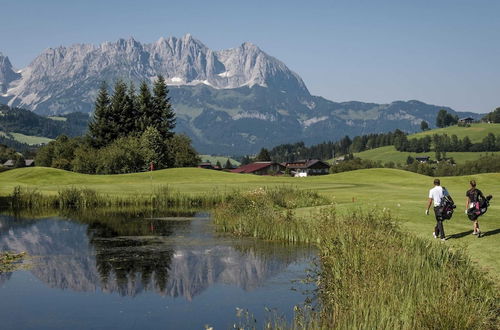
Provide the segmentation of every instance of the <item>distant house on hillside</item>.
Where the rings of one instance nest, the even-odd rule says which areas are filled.
[[[337,164],[345,161],[345,157],[346,159],[345,155],[343,156],[341,156],[334,159],[335,164]]]
[[[429,162],[430,158],[430,156],[427,156],[423,157],[415,157],[415,160],[421,163],[425,163]]]
[[[9,159],[2,165],[5,167],[10,168],[14,168],[16,160]],[[25,162],[25,167],[31,167],[35,166],[35,161],[32,159],[26,159]]]
[[[316,159],[310,159],[306,160],[302,160],[294,162],[284,163],[283,164],[286,168],[290,170],[293,175],[297,177],[302,177],[314,175],[324,175],[329,173],[330,165],[323,161]]]
[[[459,119],[459,122],[465,124],[472,124],[474,122],[474,118],[468,117],[463,118]]]
[[[237,168],[230,171],[230,172],[235,173],[244,173],[260,175],[273,175],[282,174],[285,169],[284,165],[274,162],[255,162],[250,164],[241,166]]]
[[[213,165],[209,162],[202,162],[197,165],[198,168],[209,169],[215,169]]]

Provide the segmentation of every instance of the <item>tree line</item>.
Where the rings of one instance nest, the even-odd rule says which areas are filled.
[[[72,138],[62,135],[39,150],[36,159],[36,165],[41,166],[49,166],[84,173],[95,174],[110,174],[138,172],[148,170],[175,167],[195,166],[200,160],[191,144],[191,140],[186,135],[174,133],[175,123],[175,113],[171,105],[167,87],[163,76],[158,76],[151,90],[146,82],[142,82],[137,93],[133,84],[128,85],[119,79],[114,86],[113,93],[109,95],[107,86],[104,82],[100,88],[96,99],[93,117],[89,123],[87,136]]]
[[[483,156],[476,160],[468,161],[462,164],[455,164],[451,161],[444,161],[437,163],[422,163],[409,158],[405,164],[395,163],[392,161],[384,163],[380,161],[376,161],[354,157],[333,165],[330,169],[330,173],[337,173],[361,169],[374,168],[394,168],[413,172],[429,176],[456,176],[469,175],[483,173],[491,173],[500,172],[500,155],[492,155]]]
[[[276,146],[270,150],[263,148],[256,157],[244,156],[241,163],[248,163],[252,161],[259,161],[270,160],[278,162],[292,162],[301,159],[330,159],[339,156],[359,152],[384,146],[393,145],[396,141],[407,134],[398,129],[393,132],[358,136],[351,139],[348,135],[337,141],[328,141],[307,147],[304,142],[299,142],[291,144],[283,144]]]
[[[482,120],[487,122],[494,123],[500,123],[500,107],[497,107],[497,108],[483,117]]]

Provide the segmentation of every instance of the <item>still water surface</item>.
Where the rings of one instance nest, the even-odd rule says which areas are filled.
[[[0,329],[151,329],[203,329],[206,324],[218,329],[227,329],[240,320],[236,315],[236,308],[248,309],[257,320],[256,328],[261,328],[267,315],[265,308],[275,308],[290,321],[293,314],[293,306],[303,303],[312,287],[297,281],[304,278],[316,251],[304,246],[290,246],[250,239],[239,239],[216,233],[208,215],[203,213],[181,213],[156,215],[116,213],[102,214],[95,213],[62,217],[22,218],[0,215],[0,250],[27,252],[31,257],[25,262],[28,268],[10,273],[0,274]]]

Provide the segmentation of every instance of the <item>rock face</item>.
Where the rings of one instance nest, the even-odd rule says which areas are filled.
[[[11,82],[16,80],[20,78],[21,76],[20,74],[14,71],[8,57],[4,56],[1,52],[0,55],[0,93],[6,93],[9,86]]]
[[[444,109],[461,117],[468,116],[479,119],[480,115],[473,113],[458,113],[447,107],[430,105],[417,101],[398,101],[387,104],[352,102],[337,103],[310,94],[302,79],[282,62],[267,54],[251,43],[244,43],[238,47],[215,52],[188,34],[181,38],[162,38],[151,44],[143,44],[132,39],[104,43],[100,45],[77,44],[72,46],[47,49],[19,73],[15,72],[7,58],[0,55],[0,103],[23,107],[42,115],[54,115],[75,112],[92,113],[97,90],[103,80],[112,86],[118,78],[137,85],[142,81],[152,82],[159,73],[166,78],[177,119],[176,131],[189,135],[200,153],[239,155],[255,153],[262,147],[272,147],[278,144],[303,141],[309,144],[338,139],[346,135],[352,136],[390,131],[397,128],[409,132],[419,131],[422,119],[426,121],[433,127],[438,110]]]
[[[90,112],[96,93],[96,88],[101,81],[112,82],[120,78],[137,84],[142,81],[151,81],[159,74],[163,75],[170,86],[203,84],[219,89],[231,89],[246,86],[251,87],[255,85],[302,94],[309,94],[305,85],[299,76],[287,68],[283,63],[268,55],[251,43],[245,43],[236,48],[214,52],[188,34],[179,39],[172,37],[167,39],[163,38],[152,44],[142,44],[132,39],[104,43],[98,46],[83,44],[44,50],[23,72],[22,76],[11,77],[5,82],[8,84],[17,79],[8,93],[11,97],[9,104],[28,108],[42,114],[54,114],[79,111]]]

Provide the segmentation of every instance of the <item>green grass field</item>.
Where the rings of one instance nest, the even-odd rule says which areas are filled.
[[[462,127],[454,126],[438,129],[431,130],[414,134],[408,136],[408,139],[415,138],[421,138],[425,136],[431,136],[435,134],[446,134],[450,136],[454,134],[460,139],[468,136],[473,143],[480,142],[484,137],[492,132],[495,136],[500,135],[500,124],[491,124],[481,123],[479,124],[472,124],[471,127]],[[369,150],[354,154],[354,156],[364,159],[376,161],[381,161],[383,164],[392,161],[395,163],[406,164],[406,160],[409,155],[413,157],[422,157],[429,156],[433,159],[435,159],[435,152],[419,153],[399,152],[392,146],[386,146]],[[447,158],[453,157],[454,161],[460,164],[471,160],[475,160],[487,154],[493,154],[491,152],[447,152],[446,155]],[[500,154],[500,152],[494,152],[494,154]]]
[[[383,164],[392,161],[395,163],[406,164],[407,156],[418,157],[430,156],[432,160],[435,159],[435,152],[431,151],[431,152],[418,153],[402,152],[397,151],[394,146],[387,146],[369,150],[354,154],[355,157],[376,161],[381,161]],[[500,155],[500,152],[447,152],[446,155],[447,158],[453,157],[456,163],[460,164],[469,161],[478,159],[483,156],[493,154]]]
[[[239,164],[241,163],[232,158],[227,156],[219,156],[203,155],[199,155],[202,161],[203,162],[210,161],[212,165],[216,165],[216,164],[218,160],[223,167],[224,167],[228,159],[228,157],[232,165],[237,166],[241,165]]]
[[[54,116],[49,116],[46,118],[48,118],[55,121],[67,121],[67,118],[66,117]]]
[[[298,188],[315,190],[328,197],[345,213],[354,207],[388,209],[398,218],[403,228],[430,240],[435,221],[432,215],[428,216],[424,214],[428,191],[432,186],[432,178],[410,172],[391,169],[369,169],[322,176],[301,178],[257,176],[191,168],[161,170],[150,173],[142,173],[119,175],[86,175],[50,168],[35,167],[16,169],[0,173],[0,195],[4,196],[10,194],[15,186],[31,187],[48,194],[56,194],[59,189],[70,186],[88,187],[102,193],[118,196],[150,193],[157,185],[167,185],[181,192],[192,194],[210,194],[216,191],[248,190],[263,186],[292,185]],[[444,243],[454,248],[465,248],[480,267],[488,271],[494,279],[500,280],[500,243],[500,173],[468,176],[443,178],[441,183],[448,188],[458,205],[453,219],[445,223],[446,235],[456,235]],[[483,192],[494,196],[491,208],[480,220],[481,230],[487,235],[479,240],[471,234],[472,225],[465,215],[465,192],[471,177],[475,179]],[[313,210],[305,208],[297,211],[304,215]]]
[[[454,134],[461,139],[467,136],[470,138],[473,143],[482,141],[483,138],[490,133],[492,133],[496,135],[500,135],[500,124],[477,123],[479,124],[473,124],[469,127],[460,127],[456,125],[444,128],[436,129],[418,133],[414,134],[408,136],[409,139],[414,138],[421,138],[425,136],[431,136],[435,134],[441,135],[446,133],[449,137]]]
[[[9,133],[14,139],[15,140],[19,142],[29,144],[29,145],[44,144],[48,143],[54,139],[52,139],[44,137],[32,136],[26,135],[19,133],[9,132]],[[6,134],[5,133],[0,131],[0,135],[6,136]]]

